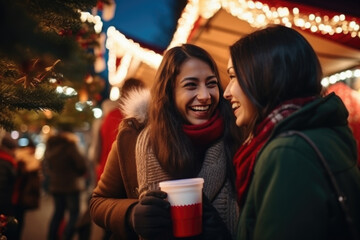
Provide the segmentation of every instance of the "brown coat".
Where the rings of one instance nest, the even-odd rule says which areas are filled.
[[[106,163],[105,169],[99,181],[97,186],[94,190],[90,203],[90,213],[92,218],[96,224],[112,231],[113,234],[112,239],[138,239],[138,236],[128,227],[126,214],[129,207],[138,201],[138,197],[137,188],[138,188],[135,156],[135,148],[137,137],[143,127],[135,118],[130,118],[123,120],[119,127],[119,133],[116,140],[113,144]]]

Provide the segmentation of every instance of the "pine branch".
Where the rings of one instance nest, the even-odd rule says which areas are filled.
[[[0,111],[0,129],[1,127],[7,131],[11,131],[15,126],[13,121],[13,117],[14,113],[8,109],[6,109],[2,108]]]
[[[6,90],[0,89],[0,94],[2,95],[0,98],[0,102],[6,106],[10,109],[16,109],[39,110],[48,109],[54,111],[59,112],[63,109],[65,100],[67,98],[62,95],[56,94],[54,90],[50,90],[41,88],[28,89],[9,86],[4,88]]]
[[[63,64],[69,65],[66,69],[72,69],[68,73],[72,73],[79,67],[83,70],[85,66],[90,67],[94,60],[94,57],[89,55],[87,49],[82,48],[77,41],[85,26],[83,25],[92,25],[85,28],[94,34],[93,25],[89,23],[81,23],[79,10],[90,10],[96,3],[96,1],[56,1],[40,0],[36,1],[18,0],[12,1],[0,1],[0,25],[4,34],[0,39],[0,58],[7,57],[19,66],[30,59],[36,58],[40,59],[51,56],[52,60],[61,59]],[[72,77],[71,74],[63,73],[65,76],[74,81],[80,77],[84,77],[86,73],[83,71],[81,76]],[[95,40],[90,44],[95,44]]]
[[[36,111],[47,109],[57,112],[62,111],[68,97],[55,93],[55,86],[49,83],[49,78],[56,79],[58,84],[64,81],[70,81],[74,86],[78,86],[82,83],[84,78],[91,70],[93,62],[95,58],[90,50],[94,46],[96,39],[92,24],[80,22],[80,11],[88,11],[96,5],[97,0],[69,0],[65,1],[59,0],[50,1],[46,0],[13,0],[11,1],[0,1],[0,24],[3,34],[0,40],[0,126],[8,130],[14,127],[13,117],[23,109]]]

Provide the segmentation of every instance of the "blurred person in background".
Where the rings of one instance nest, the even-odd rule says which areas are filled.
[[[18,202],[19,191],[16,186],[18,185],[18,176],[17,172],[18,168],[17,163],[15,156],[15,151],[18,146],[16,141],[12,139],[9,133],[2,129],[0,129],[0,195],[1,193],[0,202],[0,212],[1,224],[7,223],[7,219],[16,217],[16,206]],[[0,236],[5,236],[9,239],[18,240],[20,239],[20,235],[16,224],[9,228],[9,226],[1,227]],[[16,219],[14,223],[19,223]]]
[[[111,99],[107,99],[102,102],[101,107],[102,113],[102,117],[94,119],[91,125],[91,133],[90,138],[89,136],[90,141],[87,153],[87,157],[90,163],[90,168],[95,170],[90,172],[92,180],[92,184],[91,193],[95,184],[96,185],[98,178],[97,180],[97,175],[96,170],[98,165],[101,158],[100,157],[102,153],[101,151],[102,149],[102,141],[100,133],[100,130],[103,122],[106,116],[112,111],[118,108],[119,107],[119,103],[115,101],[109,100]]]
[[[48,231],[48,240],[64,239],[68,240],[72,239],[75,232],[75,227],[78,220],[80,204],[80,194],[83,189],[84,174],[87,172],[87,165],[85,157],[81,152],[78,145],[79,140],[69,127],[65,126],[59,130],[59,133],[49,138],[46,143],[46,147],[43,160],[45,163],[46,169],[43,170],[48,173],[49,179],[49,191],[52,195],[54,200],[54,211]],[[58,234],[60,226],[64,218],[65,212],[67,209],[69,212],[69,218],[67,221],[64,231],[59,238]]]
[[[118,101],[118,106],[112,110],[107,114],[105,116],[100,128],[100,139],[101,145],[100,156],[98,164],[96,168],[96,177],[98,182],[102,173],[104,169],[108,155],[111,149],[112,144],[116,139],[118,132],[119,125],[124,117],[121,111],[120,106],[122,100],[126,98],[128,93],[133,90],[145,88],[145,84],[139,79],[134,78],[130,78],[125,80],[120,90],[120,97]]]
[[[40,204],[41,190],[41,176],[40,178],[41,170],[41,164],[39,160],[35,158],[35,154],[36,146],[31,138],[27,138],[27,144],[23,146],[19,144],[19,147],[15,151],[15,156],[18,166],[18,186],[19,191],[18,202],[16,208],[16,216],[19,221],[19,232],[20,237],[24,226],[24,218],[26,211],[30,210],[34,210],[39,208]]]

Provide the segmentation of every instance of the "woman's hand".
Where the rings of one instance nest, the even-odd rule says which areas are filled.
[[[201,235],[201,239],[204,240],[228,240],[232,239],[230,232],[227,228],[226,225],[221,218],[219,214],[215,208],[211,203],[207,197],[203,193],[203,230]]]
[[[172,239],[172,225],[170,209],[170,203],[166,200],[165,200],[167,196],[166,192],[160,191],[150,191],[145,194],[143,198],[129,210],[129,224],[137,234],[144,238],[149,239]]]

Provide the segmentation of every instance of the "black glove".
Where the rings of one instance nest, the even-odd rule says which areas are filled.
[[[215,208],[211,203],[207,197],[203,194],[203,230],[201,235],[201,239],[206,240],[228,240],[232,239],[230,231],[228,230],[226,225],[221,218],[218,212]]]
[[[167,196],[166,192],[160,191],[148,191],[145,195],[140,201],[131,208],[128,216],[129,224],[137,234],[146,239],[172,239],[172,225],[170,209],[170,203],[166,200],[165,200]]]

